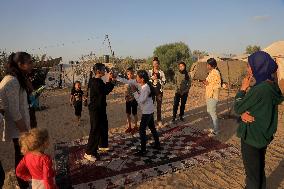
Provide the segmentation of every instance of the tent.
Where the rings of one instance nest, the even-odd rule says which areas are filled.
[[[278,65],[278,76],[279,82],[282,80],[281,84],[279,83],[279,85],[283,92],[284,92],[284,82],[283,84],[284,76],[284,41],[277,41],[279,42],[275,42],[270,45],[263,50],[264,51],[270,54],[276,61]]]
[[[219,69],[222,76],[223,82],[228,83],[232,85],[240,85],[243,77],[246,75],[247,62],[239,60],[227,59],[229,60],[223,61],[217,61],[217,64]],[[196,62],[191,66],[191,70],[190,71],[191,75],[194,80],[205,80],[208,74],[207,66],[207,62]]]

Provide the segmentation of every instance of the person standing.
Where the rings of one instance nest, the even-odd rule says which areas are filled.
[[[75,110],[75,115],[77,119],[77,125],[80,126],[81,117],[83,104],[84,93],[81,88],[81,83],[80,81],[76,81],[73,86],[72,91],[71,89],[70,102],[71,106],[73,106]]]
[[[180,121],[184,121],[184,117],[183,119],[184,114],[185,106],[188,96],[189,91],[191,84],[191,80],[189,75],[186,69],[186,64],[183,62],[181,62],[177,65],[179,66],[178,70],[179,69],[175,74],[175,93],[173,109],[173,115],[172,122],[175,123],[176,119],[177,112],[179,105],[180,101],[181,101],[179,118],[180,116]]]
[[[143,156],[147,154],[146,147],[147,138],[146,131],[147,126],[148,126],[153,136],[154,142],[152,146],[154,149],[159,150],[161,149],[160,144],[158,133],[155,127],[154,118],[154,106],[152,98],[152,95],[154,95],[154,89],[150,82],[149,83],[149,78],[148,73],[144,70],[139,70],[137,73],[137,78],[136,76],[137,83],[139,83],[141,87],[141,90],[138,90],[136,86],[132,85],[132,88],[133,94],[140,107],[142,111],[142,115],[139,130],[141,144],[141,148],[135,155],[139,156]]]
[[[126,70],[127,78],[127,79],[119,77],[119,75],[116,79],[120,82],[128,85],[127,88],[126,93],[125,91],[126,109],[127,119],[128,127],[125,132],[134,134],[135,133],[139,130],[137,125],[138,119],[137,110],[138,104],[133,95],[131,92],[131,86],[133,85],[138,87],[138,82],[137,84],[136,78],[134,74],[134,69],[131,67],[130,67]],[[131,118],[131,114],[133,115],[134,119],[134,128],[132,128],[132,123],[131,125],[132,120]]]
[[[157,112],[157,122],[160,127],[162,124],[162,118],[161,111],[162,107],[163,89],[164,84],[165,86],[166,80],[165,75],[163,71],[160,68],[160,62],[158,58],[159,57],[154,57],[153,60],[153,69],[149,70],[148,73],[150,78],[150,82],[151,82],[153,87],[154,87],[155,94],[153,96],[154,103],[156,100]]]
[[[237,114],[241,115],[241,121],[237,130],[237,135],[241,140],[241,152],[246,175],[246,188],[251,189],[266,189],[265,162],[265,156],[267,147],[273,139],[275,133],[277,129],[278,121],[278,106],[284,99],[278,86],[272,75],[276,73],[278,67],[274,60],[270,56],[270,55],[262,51],[254,53],[248,57],[248,61],[247,76],[243,79],[241,87],[235,98],[234,109]],[[254,86],[249,89],[253,77],[256,82]]]
[[[205,96],[206,98],[207,107],[207,111],[211,117],[213,122],[213,129],[209,129],[209,134],[210,136],[214,136],[218,134],[219,133],[218,120],[216,109],[219,97],[219,91],[221,87],[221,75],[217,67],[217,61],[213,58],[209,58],[207,61],[207,68],[209,71],[209,73],[205,81],[203,82],[206,88]]]
[[[88,141],[86,151],[84,156],[87,160],[95,162],[99,158],[98,150],[104,152],[108,151],[108,123],[106,109],[107,104],[106,100],[106,96],[112,91],[115,85],[113,81],[115,80],[112,74],[109,75],[108,82],[104,83],[102,78],[105,74],[106,69],[104,64],[100,63],[96,63],[93,68],[95,76],[89,80],[89,103],[88,107],[89,109],[90,121],[91,127]]]
[[[20,133],[27,132],[30,128],[30,119],[29,112],[28,97],[27,93],[29,89],[27,75],[31,73],[33,64],[31,55],[25,52],[19,52],[15,53],[12,53],[9,57],[7,66],[6,75],[3,79],[0,84],[1,95],[3,103],[5,113],[4,117],[5,121],[4,132],[4,141],[12,140],[14,144],[15,154],[15,168],[23,157],[20,149],[19,140]],[[29,187],[29,183],[18,177],[17,178],[20,189],[25,189]]]

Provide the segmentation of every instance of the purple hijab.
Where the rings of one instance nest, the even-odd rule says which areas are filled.
[[[278,67],[276,63],[267,52],[259,51],[252,54],[248,57],[248,61],[250,66],[252,69],[253,75],[256,80],[256,84],[254,85],[257,85],[264,81],[269,80],[273,81],[274,80],[272,76],[272,74],[276,72]]]

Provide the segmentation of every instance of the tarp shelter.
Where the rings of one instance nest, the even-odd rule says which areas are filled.
[[[223,82],[228,83],[232,85],[240,85],[243,77],[246,75],[247,63],[247,62],[239,60],[229,60],[227,61],[217,61],[217,64],[222,76]],[[208,74],[207,66],[207,62],[196,62],[191,66],[191,70],[190,71],[192,76],[194,80],[205,80]]]
[[[273,43],[263,50],[264,51],[270,54],[276,61],[278,65],[278,69],[277,73],[279,82],[279,86],[284,94],[284,41],[279,41],[274,43]]]

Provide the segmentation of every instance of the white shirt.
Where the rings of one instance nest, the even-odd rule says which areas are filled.
[[[2,100],[3,105],[5,113],[4,116],[4,126],[3,141],[10,140],[14,138],[19,138],[20,133],[19,132],[18,128],[16,126],[15,122],[21,120],[22,118],[25,122],[28,128],[27,128],[29,131],[30,127],[30,120],[28,102],[27,98],[27,94],[25,90],[21,88],[19,83],[16,77],[8,75],[3,78],[3,79],[0,84],[0,97]]]
[[[154,106],[152,97],[149,96],[151,92],[148,84],[144,84],[141,88],[141,89],[139,93],[137,92],[134,93],[134,96],[140,107],[142,112],[142,114],[150,114],[154,113]]]

